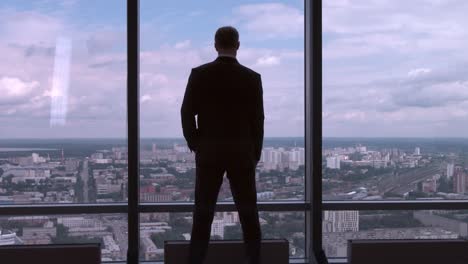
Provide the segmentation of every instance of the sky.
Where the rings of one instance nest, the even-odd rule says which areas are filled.
[[[466,137],[468,133],[468,69],[466,48],[468,40],[468,1],[458,0],[323,0],[323,135],[331,137]],[[126,3],[122,0],[2,0],[0,4],[0,131],[0,138],[126,137]],[[239,62],[262,74],[265,106],[265,136],[304,136],[304,1],[293,0],[273,1],[218,0],[182,1],[163,1],[141,0],[140,104],[142,137],[181,137],[180,106],[190,69],[213,60],[217,57],[213,45],[214,33],[219,26],[232,25],[239,29],[241,45],[238,56]]]

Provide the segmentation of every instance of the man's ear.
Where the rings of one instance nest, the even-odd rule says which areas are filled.
[[[238,40],[236,47],[237,51],[240,47],[240,42]]]
[[[214,43],[215,50],[219,52],[219,49],[217,43]]]

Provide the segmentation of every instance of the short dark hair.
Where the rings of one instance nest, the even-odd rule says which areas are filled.
[[[239,34],[236,28],[235,28],[231,26],[223,26],[225,27],[221,27],[216,31],[215,38],[215,42],[219,48],[235,48],[239,40]]]

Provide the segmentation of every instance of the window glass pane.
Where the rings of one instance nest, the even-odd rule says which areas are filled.
[[[90,215],[90,214],[85,215],[23,216],[2,216],[0,219],[0,245],[28,245],[51,244],[68,244],[91,243],[101,243],[101,257],[103,262],[112,261],[124,261],[126,258],[128,243],[127,245],[127,216],[122,214]]]
[[[89,203],[103,201],[125,201],[127,169],[126,116],[126,0],[84,1],[44,1],[6,0],[0,2],[0,51],[2,58],[0,65],[0,121],[1,125],[0,140],[0,203]]]
[[[466,46],[468,39],[466,10],[468,5],[465,1],[432,1],[420,0],[409,3],[400,1],[363,1],[325,1],[323,12],[323,77],[323,191],[324,199],[347,200],[420,199],[466,199],[467,188],[466,153],[468,125],[467,103]]]
[[[273,3],[261,0],[249,1],[159,1],[141,0],[141,71],[140,75],[141,87],[140,107],[141,111],[141,202],[178,201],[193,200],[195,176],[194,154],[189,151],[182,133],[180,113],[183,97],[191,69],[205,63],[215,60],[217,56],[214,46],[214,33],[220,26],[233,25],[239,30],[241,44],[238,55],[238,62],[260,73],[262,77],[265,118],[265,137],[261,161],[257,167],[257,190],[259,200],[284,199],[304,199],[304,30],[304,12],[303,1],[277,1]],[[227,180],[219,196],[219,200],[228,200],[231,196]],[[239,109],[244,106],[239,102]]]
[[[467,237],[468,215],[466,210],[453,210],[449,211],[445,210],[428,210],[424,211],[325,211],[323,219],[323,247],[328,258],[342,258],[347,257],[347,250],[348,240],[367,239],[455,239]]]
[[[164,256],[164,241],[169,240],[190,240],[190,236],[192,225],[192,213],[153,213],[149,214],[141,214],[140,219],[140,236],[141,241],[140,260],[162,260]],[[287,239],[290,243],[289,247],[291,258],[304,258],[305,240],[305,225],[303,212],[260,212],[260,218],[262,237],[264,239]],[[220,212],[215,215],[211,231],[211,240],[227,239],[242,240],[242,233],[237,212]]]

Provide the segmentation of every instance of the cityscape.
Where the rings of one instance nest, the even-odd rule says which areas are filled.
[[[33,1],[5,0],[0,3],[0,50],[3,61],[0,65],[0,123],[0,205],[93,204],[128,203],[128,177],[138,177],[140,203],[194,202],[195,160],[181,136],[179,112],[191,68],[214,60],[217,54],[213,47],[213,34],[219,26],[230,24],[239,30],[241,44],[237,58],[239,62],[261,74],[264,90],[265,136],[261,159],[256,169],[257,197],[259,201],[303,201],[305,197],[305,171],[310,162],[306,156],[304,134],[305,124],[306,70],[312,61],[305,49],[311,38],[305,37],[307,16],[305,0],[257,1],[159,1],[141,0],[140,15],[139,96],[140,166],[137,176],[128,173],[127,124],[127,99],[128,26],[126,1],[109,0],[93,1]],[[322,50],[322,130],[323,136],[321,184],[323,201],[426,201],[453,200],[468,201],[468,116],[468,81],[466,75],[467,1],[338,1],[323,1]],[[328,258],[346,258],[349,239],[451,239],[468,237],[468,210],[373,210],[369,211],[324,211],[322,215],[323,248]],[[0,215],[0,246],[16,244],[101,243],[103,261],[121,261],[126,259],[128,244],[128,215],[99,213],[78,215]],[[190,240],[192,213],[157,212],[140,214],[140,260],[163,260],[164,240]],[[288,238],[291,258],[304,258],[306,243],[306,216],[304,211],[289,212],[259,212],[263,238]],[[218,212],[214,218],[211,233],[213,239],[242,239],[242,233],[237,212]],[[233,201],[228,182],[225,178],[218,197],[219,201]]]
[[[349,138],[323,139],[323,160],[322,183],[324,200],[416,200],[467,199],[467,178],[466,167],[468,160],[468,140],[464,139],[384,138],[354,139]],[[467,237],[468,217],[467,212],[462,210],[394,211],[324,211],[323,216],[323,247],[328,258],[342,258],[347,256],[347,240],[358,239],[454,239]]]
[[[0,139],[0,203],[5,204],[62,203],[111,203],[127,201],[127,184],[128,180],[127,161],[128,154],[125,140],[29,140],[18,142]],[[13,216],[0,218],[0,245],[19,244],[79,243],[88,242],[102,243],[102,261],[114,261],[125,260],[127,248],[127,216],[119,214],[100,214],[96,215],[50,216]],[[142,139],[140,157],[140,202],[145,203],[184,201],[194,201],[195,165],[195,155],[189,151],[183,139]],[[267,139],[256,174],[258,200],[289,199],[304,199],[304,179],[305,153],[302,138],[289,138],[287,139]],[[192,213],[149,213],[140,215],[141,260],[159,260],[163,258],[164,241],[170,239],[189,240],[192,221]],[[264,238],[287,238],[290,242],[290,256],[299,258],[304,256],[304,212],[260,212],[260,220]],[[211,231],[212,239],[243,239],[237,212],[220,212],[215,215]],[[218,197],[220,201],[233,201],[227,179],[225,178]]]
[[[468,177],[466,171],[468,140],[460,139],[340,139],[324,138],[323,143],[323,200],[376,200],[467,199]],[[111,203],[127,201],[127,149],[124,140],[110,139],[32,140],[0,140],[0,203],[6,204],[63,203]],[[328,257],[346,257],[348,239],[407,238],[455,238],[468,236],[468,212],[432,210],[428,211],[327,211],[323,213],[323,244]],[[102,244],[102,257],[104,261],[124,260],[127,248],[127,216],[122,214],[100,214],[96,215],[48,216],[1,216],[0,221],[0,245],[17,244],[69,243],[96,242]],[[194,154],[190,152],[182,139],[142,139],[140,157],[140,202],[156,202],[193,201],[195,170]],[[304,177],[306,161],[303,138],[266,138],[256,173],[258,201],[277,200],[304,200]],[[141,260],[158,260],[163,258],[164,241],[170,239],[190,240],[191,213],[141,213]],[[264,238],[287,238],[290,242],[290,255],[294,258],[304,257],[304,212],[260,212],[262,231]],[[242,235],[237,212],[218,212],[213,222],[211,233],[213,239],[241,239]],[[218,197],[219,201],[232,201],[229,184],[225,177]]]

